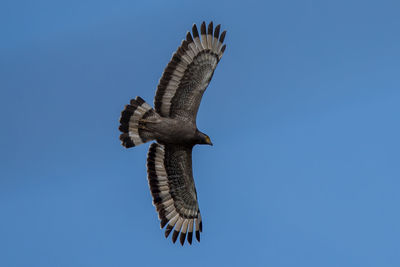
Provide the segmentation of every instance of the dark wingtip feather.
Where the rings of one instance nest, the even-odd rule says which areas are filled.
[[[196,236],[197,241],[198,240],[199,243],[200,241],[200,232],[198,231],[197,230],[195,234]]]
[[[184,50],[188,50],[188,41],[187,40],[183,40],[181,44],[181,46]]]
[[[192,44],[193,40],[192,36],[190,32],[187,32],[186,39],[190,44],[191,42]]]
[[[204,20],[201,25],[201,33],[202,35],[206,35],[206,24]]]
[[[225,38],[226,32],[226,31],[227,30],[223,31],[220,37],[220,38],[219,40],[222,44]]]
[[[164,228],[164,227],[168,222],[168,218],[167,220],[164,216],[164,219],[163,217],[160,223],[160,227],[163,228]]]
[[[193,36],[194,38],[199,37],[198,29],[197,28],[196,24],[193,24],[192,30]]]
[[[202,221],[200,221],[199,225],[199,229],[201,233],[203,228],[202,225]]]
[[[173,226],[167,225],[165,232],[165,237],[167,238],[172,230],[173,228]]]
[[[182,246],[184,245],[186,237],[186,233],[181,233],[180,238],[180,242]]]
[[[174,230],[174,232],[172,238],[173,243],[175,243],[179,234],[179,231]]]
[[[208,26],[208,34],[212,35],[213,31],[213,22],[211,21]]]
[[[223,54],[226,48],[226,44],[224,44],[221,49],[221,51]]]
[[[188,236],[187,239],[189,244],[191,245],[192,243],[193,232],[188,232]]]
[[[214,37],[218,39],[221,25],[219,24],[218,24],[215,29],[214,33]]]
[[[164,209],[163,203],[162,203],[155,205],[157,212],[159,212],[160,219],[161,218],[165,218],[166,212]],[[154,177],[150,177],[148,182],[152,191],[153,189],[154,188],[158,188],[158,184],[157,177],[153,178]],[[154,169],[150,170],[147,171],[154,171]],[[156,173],[151,173],[153,176],[153,174],[156,175]]]

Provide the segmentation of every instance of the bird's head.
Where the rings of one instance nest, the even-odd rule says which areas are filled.
[[[200,144],[204,144],[211,145],[212,147],[213,143],[211,141],[210,137],[207,135],[199,131],[197,131],[197,136],[198,138],[197,143]]]

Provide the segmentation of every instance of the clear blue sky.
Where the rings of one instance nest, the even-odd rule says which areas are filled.
[[[352,266],[400,266],[400,139],[400,5],[398,1],[310,1],[179,1],[164,1],[140,3],[133,1],[2,1],[0,5],[0,138],[0,266],[74,267],[79,266],[302,266],[310,267]],[[227,49],[203,98],[198,117],[198,128],[211,136],[214,146],[197,146],[194,151],[194,172],[204,225],[201,243],[183,247],[164,238],[151,199],[146,176],[146,157],[148,144],[127,150],[119,143],[118,120],[123,106],[137,94],[152,104],[155,89],[164,67],[192,24],[204,21],[222,24],[227,31]]]

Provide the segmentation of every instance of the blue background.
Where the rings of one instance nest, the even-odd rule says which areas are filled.
[[[0,5],[0,122],[0,266],[334,266],[400,266],[400,181],[400,104],[400,3],[396,1],[239,1],[150,1],[143,3],[131,1],[2,1]],[[120,145],[118,128],[120,112],[125,104],[138,94],[152,104],[155,90],[163,69],[193,23],[200,24],[203,20],[221,24],[227,31],[227,49],[203,98],[198,117],[198,128],[211,136],[214,147],[199,146],[194,149],[194,172],[204,225],[201,243],[183,247],[164,238],[149,193],[145,167],[148,144],[127,150]]]

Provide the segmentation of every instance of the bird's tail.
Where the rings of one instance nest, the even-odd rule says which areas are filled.
[[[129,105],[126,105],[124,109],[121,113],[120,123],[119,130],[122,132],[120,136],[120,140],[122,141],[122,145],[127,148],[134,147],[152,140],[154,140],[154,134],[145,126],[149,122],[154,122],[159,116],[152,107],[148,104],[140,97],[136,97],[136,99],[132,99]]]

